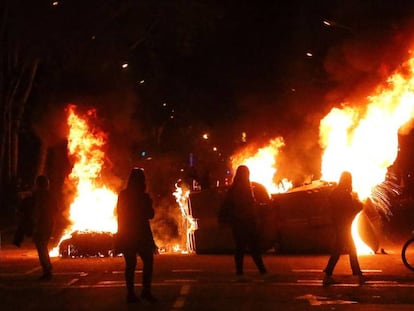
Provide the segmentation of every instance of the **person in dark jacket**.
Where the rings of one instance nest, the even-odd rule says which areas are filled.
[[[143,263],[142,288],[141,299],[150,302],[155,302],[158,300],[151,294],[151,286],[153,270],[153,258],[155,250],[155,245],[149,221],[154,217],[154,210],[152,206],[152,200],[146,191],[146,183],[143,169],[134,168],[130,173],[126,188],[119,193],[117,204],[118,228],[116,243],[116,247],[119,252],[122,253],[125,261],[125,277],[127,292],[127,302],[129,303],[141,301],[136,295],[134,288],[134,277],[138,253]]]
[[[22,198],[18,205],[16,212],[17,218],[17,226],[12,243],[19,248],[24,240],[25,236],[32,237],[33,233],[33,206],[34,208],[33,200],[33,196],[31,192],[30,194]]]
[[[57,203],[53,195],[49,189],[49,181],[47,177],[42,175],[36,177],[34,190],[32,199],[33,207],[32,215],[33,219],[33,238],[38,254],[39,260],[43,270],[43,274],[40,278],[40,280],[50,280],[52,277],[52,266],[49,254],[48,246],[53,230],[57,209]]]
[[[250,181],[250,172],[247,166],[242,165],[237,168],[232,184],[228,190],[224,199],[222,207],[224,211],[226,222],[231,226],[235,245],[234,261],[235,261],[236,274],[239,278],[243,278],[244,273],[243,266],[244,256],[247,250],[249,250],[253,260],[261,274],[266,274],[267,272],[261,256],[259,232],[258,219],[256,208],[256,203],[253,194]]]
[[[323,285],[325,286],[336,283],[332,276],[333,271],[342,253],[349,254],[350,263],[353,275],[358,276],[360,286],[365,282],[365,279],[360,268],[356,250],[351,231],[352,222],[357,214],[362,208],[360,203],[357,198],[354,197],[352,191],[352,174],[346,171],[342,173],[338,184],[332,192],[330,196],[330,203],[332,210],[333,221],[335,232],[335,238],[333,247],[326,268],[324,269],[325,275],[323,281]]]

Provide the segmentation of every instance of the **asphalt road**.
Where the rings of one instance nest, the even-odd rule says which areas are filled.
[[[61,259],[53,258],[54,278],[47,283],[36,280],[41,273],[32,243],[28,241],[19,249],[3,241],[0,251],[0,310],[169,310],[173,311],[190,310],[344,310],[414,310],[414,273],[404,267],[400,259],[399,244],[393,249],[388,249],[388,254],[360,256],[360,264],[368,280],[365,285],[359,286],[356,279],[351,275],[347,256],[342,256],[334,274],[340,283],[329,287],[322,287],[323,269],[328,259],[328,255],[305,255],[265,254],[264,259],[270,273],[266,278],[259,277],[250,257],[245,258],[247,281],[238,283],[233,273],[233,258],[229,255],[163,254],[155,255],[155,267],[153,285],[153,293],[160,301],[154,305],[136,304],[126,304],[123,274],[124,263],[121,257]],[[141,266],[140,261],[136,273],[136,288],[140,292]]]

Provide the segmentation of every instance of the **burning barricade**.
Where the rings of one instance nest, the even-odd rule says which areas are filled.
[[[278,156],[285,143],[283,137],[277,137],[261,148],[256,148],[235,154],[231,160],[232,169],[243,164],[250,168],[250,180],[256,183],[256,192],[263,185],[266,198],[258,206],[262,232],[262,250],[275,249],[282,252],[325,252],[330,248],[332,235],[331,212],[328,202],[329,193],[343,171],[349,171],[353,177],[353,188],[364,205],[364,211],[356,216],[352,230],[358,253],[375,253],[379,244],[371,221],[380,213],[387,218],[392,216],[390,209],[391,204],[385,192],[395,192],[386,179],[390,167],[395,164],[399,151],[398,136],[411,131],[414,112],[414,52],[411,58],[401,65],[392,75],[369,96],[357,103],[342,103],[333,108],[319,123],[319,145],[321,152],[319,178],[328,182],[316,181],[296,188],[288,179],[278,176]],[[82,233],[91,232],[103,233],[102,244],[117,231],[115,209],[116,194],[102,182],[100,173],[103,164],[104,154],[100,148],[106,143],[101,131],[89,129],[87,123],[76,115],[73,107],[69,107],[68,123],[70,130],[68,141],[68,151],[75,163],[67,181],[73,187],[73,200],[71,204],[69,218],[72,224],[65,231],[59,244],[61,254],[78,254],[83,247],[73,245],[73,240],[80,244],[89,238]],[[225,252],[233,249],[230,229],[219,225],[217,221],[218,209],[226,188],[215,188],[191,192],[177,188],[175,195],[180,208],[186,233],[185,251],[201,253],[212,252]],[[97,253],[89,249],[86,253]],[[275,182],[275,176],[281,179]]]
[[[329,196],[335,185],[334,183],[316,181],[309,185],[294,188],[284,193],[273,194],[270,199],[257,205],[260,226],[261,246],[263,251],[282,253],[328,253],[332,244],[334,229],[331,221],[332,211],[329,204]],[[215,188],[191,193],[189,197],[193,212],[193,217],[197,218],[198,229],[195,233],[196,252],[200,254],[207,253],[227,253],[233,250],[233,243],[231,229],[227,226],[219,224],[217,218],[219,207],[227,188]],[[356,229],[355,234],[359,237],[354,237],[358,249],[368,248],[372,254],[378,249],[378,241],[371,222],[364,212],[359,217],[359,222],[355,223]],[[367,246],[365,240],[369,241]]]

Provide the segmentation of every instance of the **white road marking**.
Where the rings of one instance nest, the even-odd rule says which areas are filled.
[[[101,285],[117,285],[121,284],[125,285],[125,281],[123,280],[119,280],[121,281],[101,281],[96,284]]]
[[[39,267],[32,269],[25,272],[21,272],[5,273],[0,273],[0,277],[13,277],[27,275],[31,274],[42,269]],[[81,277],[89,276],[88,275],[88,273],[84,272],[54,272],[53,275],[78,275]]]
[[[184,285],[181,289],[179,295],[173,305],[171,310],[179,310],[183,308],[185,304],[186,300],[187,297],[190,291],[191,286],[189,285]]]
[[[169,280],[164,280],[165,283],[194,283],[199,281],[195,279],[171,279]]]
[[[359,303],[355,301],[341,300],[329,300],[328,297],[318,296],[316,296],[312,294],[307,294],[305,295],[296,297],[296,299],[303,300],[308,300],[308,301],[311,306],[330,305],[336,305],[351,304],[355,304]]]
[[[183,297],[179,296],[174,303],[174,304],[171,310],[178,310],[183,308],[185,304],[185,297]]]
[[[292,269],[292,272],[300,273],[307,272],[315,272],[320,273],[318,272],[323,272],[323,270],[319,269]]]
[[[31,274],[40,270],[41,270],[41,266],[37,266],[39,267],[36,267],[25,272],[26,275]],[[52,264],[57,261],[61,259],[59,258],[51,258],[51,262]]]
[[[125,272],[124,270],[120,271],[122,270],[118,270],[110,272],[113,274],[124,274]],[[142,270],[135,270],[135,273],[138,274],[142,274]]]
[[[321,273],[324,271],[320,269],[293,269],[290,271],[297,273],[304,273],[308,272],[315,273]],[[381,273],[384,272],[380,269],[363,269],[362,272],[365,273]]]
[[[322,282],[322,280],[316,279],[312,279],[300,280],[300,279],[296,281],[299,283],[316,283],[321,284]]]
[[[39,267],[34,268],[25,272],[24,274],[29,275],[27,274],[31,274],[40,270],[41,270],[41,269],[40,265]]]
[[[82,277],[88,276],[88,273],[84,272],[56,272],[52,274],[55,275],[80,275],[78,276]]]
[[[118,281],[101,281],[96,284],[84,285],[77,285],[75,280],[80,280],[75,278],[67,283],[45,283],[40,284],[43,287],[66,288],[76,288],[80,289],[85,288],[107,288],[124,287],[126,283],[122,280]],[[330,285],[330,287],[343,288],[351,287],[372,288],[378,287],[383,288],[414,288],[414,283],[399,283],[396,281],[380,281],[368,281],[362,286],[356,283],[341,283]],[[266,283],[266,286],[271,286],[278,287],[289,286],[294,287],[298,286],[303,287],[303,286],[314,287],[322,287],[322,280],[314,279],[308,280],[298,280],[295,282],[272,282]],[[165,280],[158,282],[153,282],[152,286],[177,286],[182,285],[182,290],[186,295],[186,292],[192,284],[206,284],[204,283],[200,283],[196,280]],[[19,284],[19,288],[24,289],[36,287],[39,287],[39,283],[33,283]],[[232,286],[244,286],[254,284],[249,282],[241,283],[234,283],[229,281],[228,284]],[[14,288],[14,285],[0,284],[0,288]],[[216,282],[216,284],[225,284],[225,282]],[[140,287],[141,283],[136,283],[135,286]],[[208,284],[214,284],[212,281]],[[187,283],[189,284],[182,284]]]
[[[69,286],[70,286],[77,282],[78,281],[80,280],[76,278],[74,279],[73,279],[66,284]]]

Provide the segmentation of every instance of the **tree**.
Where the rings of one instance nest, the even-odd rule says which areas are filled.
[[[85,96],[101,95],[109,90],[134,89],[142,100],[136,110],[144,114],[136,113],[137,122],[145,122],[149,140],[155,141],[168,125],[171,111],[161,115],[163,98],[171,99],[172,105],[167,107],[175,110],[177,123],[176,133],[187,133],[192,124],[188,122],[195,109],[187,109],[194,98],[186,84],[193,79],[187,70],[181,71],[184,66],[191,67],[195,66],[191,56],[203,37],[214,34],[215,21],[220,14],[216,7],[201,1],[189,2],[113,0],[108,1],[88,0],[55,1],[5,0],[0,5],[1,22],[0,27],[0,111],[2,116],[0,138],[0,189],[15,187],[18,178],[19,158],[24,158],[18,148],[22,125],[32,132],[35,123],[40,123],[49,117],[51,111],[63,110],[63,103]],[[39,137],[41,145],[36,155],[29,154],[30,161],[36,158],[37,173],[42,173],[49,149],[48,143]],[[145,80],[145,90],[137,88],[140,80]],[[121,68],[124,62],[130,64],[126,71]],[[163,150],[162,141],[155,148]],[[164,132],[163,136],[168,143],[169,137]]]
[[[35,33],[34,22],[30,17],[25,14],[21,14],[19,7],[20,1],[4,1],[0,10],[1,18],[0,33],[1,48],[0,53],[0,111],[1,115],[0,148],[0,189],[4,189],[13,190],[17,185],[17,169],[19,129],[28,99],[33,86],[33,82],[38,68],[40,59],[36,52],[36,49],[30,48],[36,39],[36,36],[30,37],[30,33]],[[8,202],[13,196],[13,191],[4,191],[7,195],[2,197],[5,199],[2,203]]]

